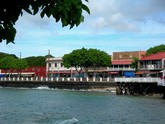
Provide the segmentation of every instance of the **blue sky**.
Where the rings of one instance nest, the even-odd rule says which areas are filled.
[[[19,56],[21,51],[22,58],[32,56],[45,56],[50,49],[51,54],[56,57],[60,57],[67,53],[69,53],[76,49],[81,49],[82,47],[89,48],[93,48],[101,50],[106,52],[111,55],[114,52],[129,51],[133,51],[146,50],[156,45],[165,44],[165,1],[163,0],[100,0],[89,0],[89,2],[85,4],[90,8],[91,14],[89,15],[84,11],[85,21],[78,26],[71,29],[69,29],[69,26],[63,28],[60,22],[56,23],[53,18],[48,18],[45,16],[42,20],[39,15],[32,16],[26,13],[17,21],[15,26],[17,30],[17,32],[15,40],[15,44],[10,43],[7,46],[5,42],[0,43],[0,52],[10,53]]]

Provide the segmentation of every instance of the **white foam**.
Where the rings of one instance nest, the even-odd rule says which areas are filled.
[[[116,91],[114,90],[111,91],[112,93],[116,93]]]
[[[72,124],[79,121],[78,119],[74,118],[71,119],[63,120],[56,123],[54,124]]]
[[[34,89],[45,90],[50,90],[52,89],[47,86],[40,86],[36,88],[32,88]]]

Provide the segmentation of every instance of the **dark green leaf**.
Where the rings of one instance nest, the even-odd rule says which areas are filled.
[[[29,10],[31,9],[25,8],[24,9],[27,13],[31,14],[33,13]]]
[[[90,10],[89,9],[86,5],[82,4],[82,9],[86,11],[86,13],[87,11],[89,15],[90,14]]]

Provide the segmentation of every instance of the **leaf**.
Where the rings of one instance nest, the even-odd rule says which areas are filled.
[[[88,7],[84,4],[82,4],[82,9],[86,11],[86,13],[87,11],[89,15],[90,13],[90,11]]]
[[[49,19],[50,15],[51,17],[51,8],[48,6],[46,6],[45,9],[45,13]]]
[[[24,9],[27,13],[32,14],[32,13],[29,8],[24,8]]]
[[[45,14],[44,10],[43,10],[40,15],[41,17],[42,18],[43,18]]]
[[[33,15],[37,14],[39,10],[39,6],[38,6],[37,2],[33,2],[35,3],[32,3]]]

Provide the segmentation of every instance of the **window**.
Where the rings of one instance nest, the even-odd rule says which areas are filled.
[[[61,67],[63,67],[63,63],[61,63]]]
[[[119,58],[122,58],[122,55],[120,53]]]
[[[49,63],[49,67],[51,67],[51,63]]]
[[[55,67],[57,67],[57,63],[55,63]]]

